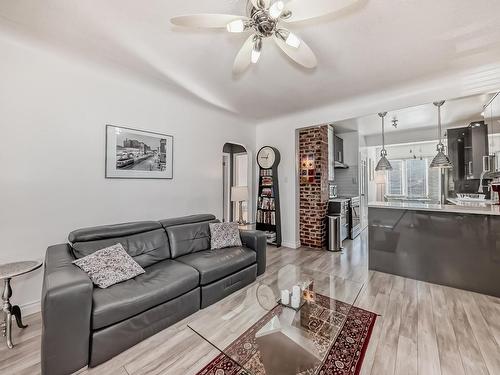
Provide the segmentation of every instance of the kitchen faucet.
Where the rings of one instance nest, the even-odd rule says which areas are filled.
[[[480,185],[479,189],[479,193],[483,193],[483,191],[482,189],[484,188],[483,184],[483,180],[486,179],[495,180],[493,179],[500,178],[500,171],[493,172],[489,171],[483,171],[483,172],[481,175]],[[488,184],[488,190],[490,190],[491,186],[492,185]]]
[[[484,179],[486,173],[489,173],[489,171],[483,170],[480,177],[480,184],[478,189],[478,193],[483,194],[484,192],[484,187],[483,183]],[[488,192],[490,187],[490,186],[488,183]]]
[[[491,172],[490,156],[486,155],[487,156],[483,156],[483,170],[480,176],[480,184],[478,189],[478,193],[483,194],[484,192],[484,187],[485,187],[483,184],[485,177],[486,179],[486,175],[488,175],[489,179],[493,179],[489,176],[497,172]],[[488,183],[488,192],[490,188],[489,184]]]

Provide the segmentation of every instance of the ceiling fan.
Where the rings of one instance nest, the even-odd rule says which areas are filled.
[[[276,43],[291,60],[305,68],[312,69],[317,66],[317,58],[309,46],[295,34],[282,25],[320,17],[332,13],[353,4],[359,0],[291,0],[286,3],[280,0],[248,0],[247,16],[219,14],[198,14],[178,16],[171,19],[171,23],[178,26],[202,28],[226,28],[229,33],[238,33],[251,32],[252,34],[245,42],[236,57],[233,68],[234,74],[238,75],[247,70],[252,63],[256,64],[259,60],[261,54],[263,39],[272,37]]]

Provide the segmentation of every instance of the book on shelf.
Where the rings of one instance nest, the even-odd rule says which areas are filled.
[[[272,173],[272,169],[263,170],[265,169],[261,170],[261,176],[270,176],[274,175]]]
[[[276,232],[270,231],[265,231],[266,239],[268,243],[276,243],[277,237],[277,236]]]
[[[262,177],[262,181],[261,185],[264,186],[271,186],[273,185],[273,181],[272,177]]]
[[[264,188],[263,188],[261,193],[261,197],[274,197],[274,189],[271,187],[266,187]]]
[[[264,210],[275,210],[275,199],[273,198],[263,197],[259,197],[258,202],[258,208]]]
[[[257,211],[257,223],[269,225],[276,225],[276,215],[274,211],[264,211],[260,209],[258,210]]]

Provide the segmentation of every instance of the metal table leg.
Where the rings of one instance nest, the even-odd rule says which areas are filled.
[[[12,318],[15,317],[17,324],[19,328],[26,328],[27,326],[22,323],[21,309],[17,305],[13,306],[10,303],[10,298],[12,295],[12,290],[10,284],[10,278],[4,280],[4,287],[2,295],[2,309],[4,317],[4,321],[1,326],[2,336],[6,337],[7,346],[11,349],[13,348],[12,337]]]
[[[13,349],[12,338],[12,331],[11,333],[12,327],[11,323],[12,321],[12,313],[10,301],[10,297],[12,296],[12,290],[10,284],[10,279],[4,279],[4,289],[2,295],[2,299],[3,303],[2,308],[5,318],[3,333],[5,333],[8,348]]]

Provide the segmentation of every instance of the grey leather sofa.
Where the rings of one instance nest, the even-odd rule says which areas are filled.
[[[197,311],[214,303],[254,281],[266,269],[266,239],[263,233],[256,231],[241,231],[243,247],[211,250],[209,224],[217,221],[213,215],[195,215],[187,217],[155,221],[121,224],[76,230],[69,234],[69,243],[52,246],[47,249],[42,294],[42,329],[41,366],[43,375],[61,375],[70,374],[86,366],[95,367],[137,343]],[[135,278],[104,289],[95,288],[85,272],[73,265],[71,261],[120,242],[129,253],[147,272]]]

